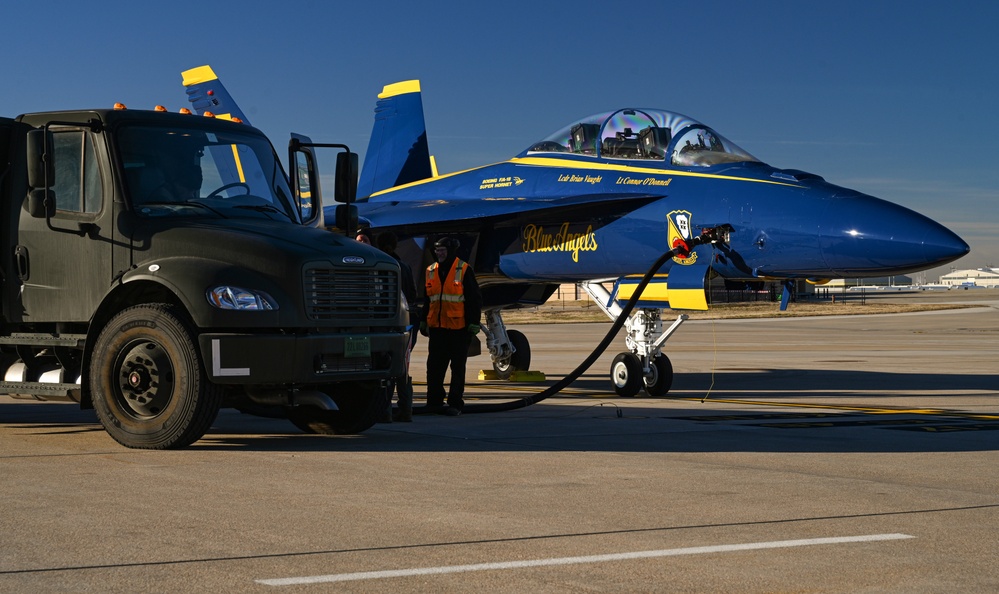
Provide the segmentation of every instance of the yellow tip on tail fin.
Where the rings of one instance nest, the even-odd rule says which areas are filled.
[[[209,65],[205,65],[182,72],[183,84],[186,87],[191,85],[205,82],[213,80],[217,80],[217,76]]]

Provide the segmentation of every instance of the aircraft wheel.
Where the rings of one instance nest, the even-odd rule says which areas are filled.
[[[513,346],[517,350],[511,356],[502,360],[497,360],[493,362],[493,367],[499,380],[508,380],[514,371],[528,371],[530,367],[531,359],[530,343],[526,336],[522,333],[516,330],[508,330],[507,334]]]
[[[672,365],[669,359],[666,355],[660,355],[652,359],[650,366],[649,374],[645,376],[644,380],[646,392],[651,396],[655,397],[664,396],[670,389],[672,385],[674,375]]]
[[[112,438],[130,448],[155,449],[173,449],[189,445],[203,436],[214,421],[221,406],[223,393],[219,386],[210,382],[198,353],[195,334],[176,307],[165,304],[148,304],[126,308],[109,321],[96,339],[91,363],[90,386],[94,408],[98,418]]]
[[[636,396],[642,387],[643,379],[642,366],[640,360],[635,354],[628,352],[624,352],[618,354],[614,359],[611,368],[611,378],[615,391],[619,397],[632,397]]]
[[[372,427],[385,407],[384,391],[377,381],[362,382],[358,381],[334,385],[327,393],[334,401],[339,409],[335,411],[324,410],[312,405],[304,405],[286,408],[288,419],[298,428],[306,433],[334,435],[348,435],[360,433]]]

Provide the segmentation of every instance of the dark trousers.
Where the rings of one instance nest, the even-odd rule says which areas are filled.
[[[428,333],[427,384],[427,407],[442,407],[446,396],[448,406],[461,410],[464,404],[463,396],[468,348],[472,335],[465,329],[457,330],[434,328],[429,328]],[[445,392],[444,383],[446,372],[450,365],[451,379],[449,389]]]

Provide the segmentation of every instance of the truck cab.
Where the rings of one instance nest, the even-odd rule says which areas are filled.
[[[0,393],[39,400],[70,400],[92,408],[113,438],[131,448],[172,448],[190,445],[208,430],[221,406],[282,411],[298,427],[308,432],[355,433],[369,428],[384,405],[384,382],[405,373],[406,317],[396,261],[382,252],[323,229],[319,176],[310,155],[291,153],[296,175],[289,181],[272,146],[262,132],[241,123],[191,115],[117,109],[34,114],[0,120],[0,245],[3,249],[0,336]],[[357,171],[338,171],[338,187],[348,187]]]

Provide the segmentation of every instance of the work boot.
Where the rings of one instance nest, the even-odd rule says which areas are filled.
[[[447,416],[460,416],[463,412],[459,409],[454,407],[448,406],[443,409],[440,414]]]

